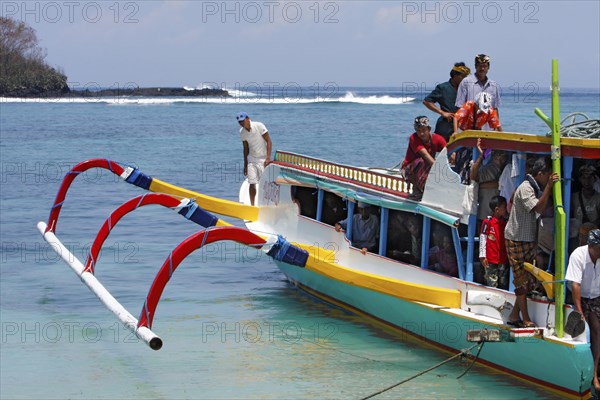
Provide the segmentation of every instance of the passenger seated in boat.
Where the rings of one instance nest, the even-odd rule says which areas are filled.
[[[411,244],[409,240],[410,234],[405,225],[407,213],[396,210],[390,210],[389,213],[386,252],[387,250],[387,257],[400,261],[409,263],[413,263],[412,256],[410,252],[410,246]]]
[[[329,192],[324,192],[324,201],[321,221],[325,223],[333,226],[339,221],[343,219],[347,216],[347,209],[344,202],[341,197]]]
[[[359,211],[352,216],[352,231],[351,242],[352,246],[359,248],[364,255],[367,251],[372,252],[376,251],[379,231],[379,221],[377,216],[373,213],[372,214],[371,206],[362,202],[358,202],[357,207]],[[348,217],[335,224],[335,230],[339,232],[347,228]]]
[[[413,184],[413,192],[417,197],[423,192],[428,174],[431,167],[435,161],[435,155],[446,147],[446,142],[443,137],[435,133],[431,133],[431,128],[428,117],[424,116],[419,116],[415,118],[414,125],[415,132],[409,137],[409,143],[402,166],[407,181]]]
[[[292,201],[299,206],[299,214],[314,219],[316,218],[317,208],[317,189],[309,187],[292,186]]]
[[[579,167],[577,181],[580,185],[580,190],[572,193],[571,200],[571,218],[570,223],[575,233],[583,223],[590,222],[596,225],[600,225],[600,194],[594,190],[594,181],[596,174],[596,169],[593,165],[585,164]],[[578,238],[576,236],[570,240],[570,247],[574,248]]]
[[[396,218],[394,220],[390,211],[390,223],[388,231],[388,257],[410,264],[420,266],[421,264],[422,230],[422,223],[417,215],[413,215],[400,211],[395,211]]]
[[[471,168],[471,179],[478,183],[478,200],[479,204],[477,216],[478,226],[481,226],[481,221],[488,216],[489,212],[488,206],[492,198],[500,194],[499,187],[499,178],[507,161],[507,156],[505,152],[500,150],[493,150],[490,162],[483,166],[481,165],[484,158],[484,151],[482,147],[482,141],[479,137],[477,141],[477,147],[479,156]]]
[[[475,101],[467,101],[454,115],[454,132],[451,136],[455,136],[459,130],[481,130],[485,127],[498,131],[502,131],[500,120],[496,109],[492,108],[493,96],[485,92],[479,92],[475,98]],[[470,184],[470,173],[472,154],[471,148],[463,148],[457,152],[455,166],[456,172],[460,174],[463,184]]]
[[[437,246],[437,245],[430,249],[429,254],[429,269],[438,272],[446,274],[454,277],[458,277],[458,267],[452,238],[449,234],[440,232],[441,237],[440,241],[441,245]]]
[[[408,262],[414,265],[420,266],[421,262],[422,242],[422,220],[419,216],[415,215],[409,215],[405,222],[405,226],[410,235],[410,255],[406,257]]]
[[[484,219],[481,226],[479,257],[485,272],[484,278],[488,286],[504,289],[508,289],[508,281],[509,275],[504,236],[504,232],[508,216],[507,207],[507,202],[505,198],[497,195],[493,197],[488,204],[491,211],[491,215]]]

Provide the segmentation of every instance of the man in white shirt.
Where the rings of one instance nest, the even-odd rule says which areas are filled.
[[[478,93],[485,92],[491,95],[492,99],[491,106],[498,112],[501,105],[500,89],[498,84],[493,80],[489,79],[487,75],[490,68],[490,57],[484,54],[478,54],[475,58],[475,73],[466,77],[461,81],[457,91],[455,106],[460,108],[468,101],[474,101]]]
[[[254,205],[256,193],[256,187],[265,168],[271,161],[270,157],[272,144],[268,131],[264,124],[256,121],[252,121],[246,112],[240,112],[236,118],[240,126],[240,136],[243,143],[244,167],[244,176],[246,176],[250,185],[249,190],[251,205]]]
[[[593,384],[596,392],[600,392],[600,381],[598,377],[598,371],[600,356],[600,229],[596,229],[589,232],[588,237],[588,245],[582,246],[574,250],[570,257],[565,279],[572,282],[573,301],[578,312],[582,314],[588,323],[590,331],[590,344],[594,365]]]

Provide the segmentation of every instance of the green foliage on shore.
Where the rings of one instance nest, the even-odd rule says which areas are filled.
[[[39,46],[35,30],[24,23],[0,16],[0,96],[19,96],[54,95],[70,92],[67,83],[67,78],[64,73],[48,65],[44,60],[47,52]]]

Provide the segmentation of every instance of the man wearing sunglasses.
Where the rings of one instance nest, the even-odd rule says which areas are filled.
[[[249,190],[251,205],[254,205],[256,193],[256,187],[265,168],[271,161],[270,156],[272,147],[272,143],[267,128],[263,123],[251,120],[246,112],[240,112],[236,118],[240,126],[240,136],[243,143],[244,167],[244,176],[246,176],[250,185]]]

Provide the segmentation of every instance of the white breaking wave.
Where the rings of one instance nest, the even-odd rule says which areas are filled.
[[[350,103],[376,105],[395,105],[409,103],[416,99],[412,97],[372,96],[357,96],[350,92],[341,97],[283,97],[261,96],[255,93],[241,92],[234,90],[229,92],[232,97],[86,97],[36,98],[14,98],[0,97],[0,103],[103,103],[113,105],[165,105],[177,103],[210,103],[233,104],[300,104],[323,103]],[[193,88],[185,87],[186,90],[194,90]]]

